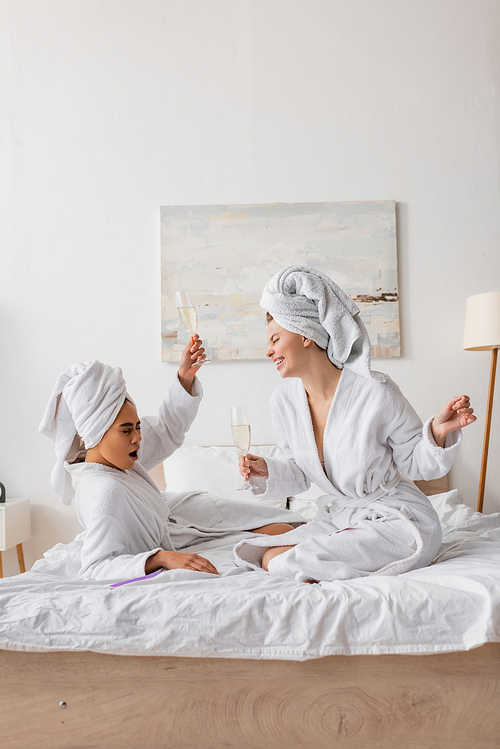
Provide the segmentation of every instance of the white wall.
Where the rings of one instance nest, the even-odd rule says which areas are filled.
[[[54,445],[36,431],[55,378],[71,362],[96,358],[122,367],[142,413],[154,411],[176,369],[160,362],[159,206],[177,204],[261,203],[394,199],[398,202],[400,286],[403,358],[376,361],[400,386],[424,418],[452,395],[467,391],[473,398],[480,423],[467,429],[452,480],[472,506],[476,499],[490,354],[461,350],[466,296],[500,289],[499,131],[500,15],[496,0],[73,0],[15,0],[1,3],[1,219],[0,327],[2,400],[0,474],[11,496],[28,496],[33,502],[33,538],[24,545],[28,564],[57,541],[68,542],[79,529],[73,509],[63,507],[49,484]],[[207,396],[187,440],[191,443],[230,442],[228,412],[233,402],[250,407],[255,442],[272,441],[266,401],[280,380],[267,362],[212,363],[201,375]],[[485,511],[500,510],[500,394],[494,412]],[[18,571],[14,550],[3,555],[7,574]]]

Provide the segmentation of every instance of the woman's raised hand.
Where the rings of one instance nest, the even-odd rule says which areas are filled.
[[[473,415],[473,410],[470,406],[470,401],[469,397],[464,395],[453,397],[436,415],[432,422],[432,431],[435,441],[440,447],[444,447],[444,443],[446,435],[454,431],[464,427],[476,421],[476,416]]]
[[[179,380],[187,392],[190,393],[192,384],[198,370],[198,366],[192,366],[193,364],[200,365],[206,359],[205,350],[202,346],[202,341],[196,333],[191,336],[187,345],[182,353],[178,373]]]
[[[239,467],[240,473],[246,481],[252,477],[265,477],[269,476],[267,464],[263,458],[248,453],[239,457]]]

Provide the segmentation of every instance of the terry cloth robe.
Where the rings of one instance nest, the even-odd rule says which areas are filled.
[[[147,472],[168,457],[183,443],[185,433],[190,427],[198,409],[202,393],[201,385],[195,380],[194,395],[188,394],[176,379],[160,409],[158,418],[148,417],[141,419],[142,440],[138,460],[131,470],[122,470],[95,463],[79,462],[65,465],[71,476],[76,494],[75,501],[78,518],[86,532],[82,550],[82,565],[78,577],[104,580],[131,579],[145,575],[145,561],[160,549],[175,551],[189,550],[199,553],[201,549],[220,544],[220,539],[238,533],[234,540],[254,534],[242,532],[275,522],[303,523],[302,516],[254,502],[233,502],[197,492],[180,494],[160,492]],[[78,457],[84,459],[85,452]]]
[[[259,568],[265,547],[295,545],[294,548],[273,558],[268,565],[269,573],[303,580],[307,579],[324,580],[348,579],[369,574],[396,574],[429,564],[437,553],[441,540],[441,530],[438,518],[429,501],[411,481],[438,478],[449,471],[461,440],[461,431],[447,435],[444,448],[440,448],[433,439],[430,418],[424,426],[397,386],[388,376],[385,383],[361,376],[344,367],[328,414],[323,439],[324,469],[318,454],[306,392],[300,379],[291,380],[273,394],[270,402],[273,426],[282,459],[266,459],[269,475],[267,479],[252,479],[255,495],[265,498],[294,495],[305,491],[312,481],[325,491],[325,495],[319,499],[316,519],[306,525],[269,540],[261,537],[236,544],[235,555],[237,564]]]

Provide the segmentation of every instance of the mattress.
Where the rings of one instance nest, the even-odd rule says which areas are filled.
[[[305,660],[338,654],[420,654],[468,650],[489,642],[500,642],[500,514],[482,515],[467,507],[456,490],[431,497],[443,525],[443,543],[432,566],[397,576],[373,576],[346,581],[307,584],[271,576],[263,571],[252,571],[234,566],[231,543],[202,553],[214,563],[221,576],[183,570],[164,571],[144,579],[115,586],[116,581],[76,580],[83,533],[68,545],[57,544],[26,573],[0,580],[0,648],[24,651],[76,650],[131,655]]]

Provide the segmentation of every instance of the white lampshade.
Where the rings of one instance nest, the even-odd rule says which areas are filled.
[[[467,350],[488,350],[500,347],[500,291],[475,295],[467,298],[465,326],[463,347]]]

